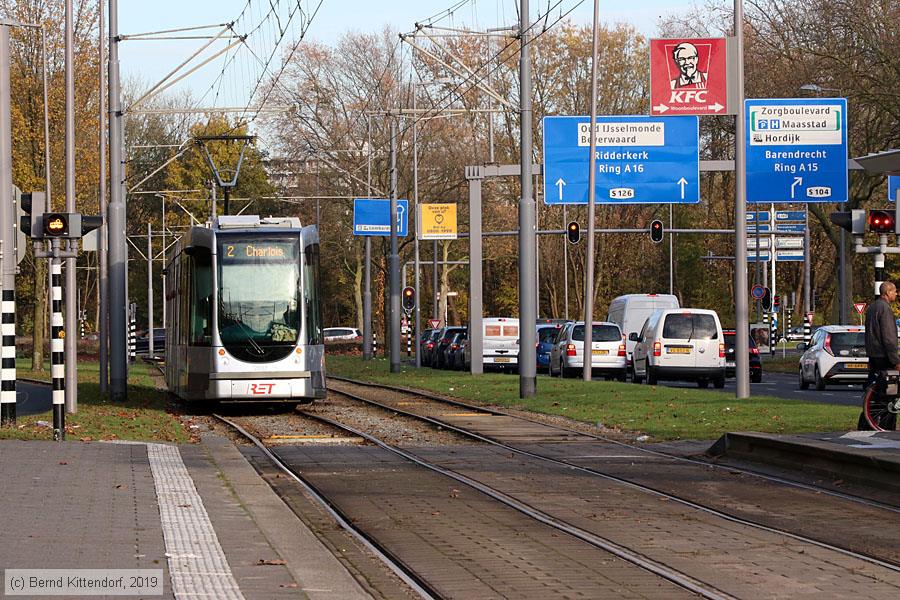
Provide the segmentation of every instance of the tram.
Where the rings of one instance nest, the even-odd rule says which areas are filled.
[[[324,350],[320,297],[318,229],[314,226],[303,227],[296,217],[217,216],[204,227],[192,227],[176,242],[166,258],[165,297],[167,315],[165,376],[169,392],[184,400],[198,401],[307,403],[326,396]]]

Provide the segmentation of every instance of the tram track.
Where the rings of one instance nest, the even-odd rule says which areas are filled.
[[[732,511],[727,512],[679,494],[670,493],[657,485],[650,485],[626,474],[615,474],[556,456],[534,451],[535,443],[526,448],[520,440],[510,443],[453,423],[461,419],[436,418],[422,413],[428,411],[421,405],[414,411],[408,408],[414,404],[409,402],[382,402],[363,397],[347,390],[331,387],[333,391],[367,404],[412,418],[423,420],[432,424],[533,459],[547,462],[606,480],[686,507],[739,525],[775,534],[870,563],[900,574],[896,537],[888,538],[886,548],[895,548],[887,556],[839,545],[825,536],[813,537],[743,517]],[[546,427],[570,436],[569,442],[585,437],[627,448],[631,451],[640,451],[648,455],[706,471],[718,471],[724,474],[738,473],[777,485],[789,486],[803,493],[810,492],[817,496],[826,495],[839,502],[855,503],[869,511],[878,511],[891,515],[900,512],[897,507],[859,497],[730,466],[723,466],[630,445],[606,437],[528,419],[502,411],[443,398],[436,395],[383,384],[370,384],[349,379],[331,377],[331,379],[358,386],[385,390],[391,392],[470,411],[471,416],[479,414],[500,416],[525,421],[541,427]],[[816,496],[806,499],[811,503],[817,502]],[[876,544],[883,552],[885,546]]]

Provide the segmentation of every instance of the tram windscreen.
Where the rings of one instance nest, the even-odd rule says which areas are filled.
[[[218,244],[218,280],[219,288],[218,327],[221,340],[228,352],[240,360],[252,362],[268,362],[284,358],[294,349],[301,325],[299,308],[300,288],[300,260],[299,239],[286,237],[281,238],[247,239],[222,235]]]

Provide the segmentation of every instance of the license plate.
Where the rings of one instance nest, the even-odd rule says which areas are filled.
[[[608,355],[609,351],[607,350],[597,349],[593,349],[592,351],[592,355],[597,356],[603,356]]]
[[[510,358],[508,357],[496,357],[494,360],[495,363],[508,363],[510,362]]]
[[[846,363],[844,368],[853,369],[867,369],[868,365],[864,363]]]
[[[667,347],[666,351],[670,354],[691,354],[691,348],[683,347]]]
[[[735,367],[735,363],[733,362],[726,362],[726,367],[734,368]]]

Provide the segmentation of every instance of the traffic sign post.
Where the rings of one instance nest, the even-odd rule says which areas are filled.
[[[650,39],[651,102],[651,114],[710,115],[735,114],[737,102],[730,101],[727,38],[680,39]]]
[[[766,291],[765,287],[759,284],[755,284],[751,289],[751,295],[753,299],[757,300],[761,300],[764,296]]]
[[[888,200],[892,202],[896,202],[899,197],[900,199],[900,176],[887,176],[887,190]]]
[[[389,236],[391,232],[391,203],[390,199],[364,198],[355,198],[354,203],[353,226],[354,235],[367,236]],[[409,204],[407,199],[398,199],[397,204],[397,236],[402,237],[408,236],[408,217]]]
[[[854,308],[858,314],[859,322],[860,320],[860,325],[864,325],[864,313],[866,309],[866,303],[854,303]]]
[[[745,112],[747,167],[747,202],[818,202],[841,203],[848,201],[847,136],[847,101],[841,98],[824,98],[820,99],[765,99],[745,101]]]
[[[596,153],[595,185],[597,202],[609,204],[642,204],[664,203],[685,204],[699,202],[699,141],[697,117],[598,116],[594,136]],[[552,116],[544,118],[544,198],[547,205],[587,204],[591,138],[589,116]]]
[[[458,235],[457,218],[457,205],[453,203],[444,204],[418,204],[417,225],[418,229],[417,234],[419,240],[457,239]]]
[[[435,329],[439,328],[441,324],[441,320],[439,319],[429,319],[428,321],[428,325],[430,329]]]

